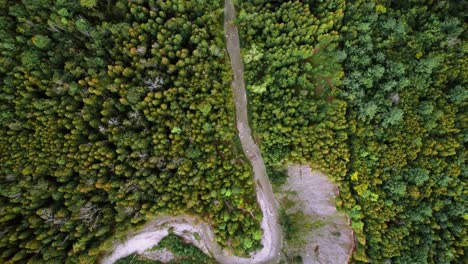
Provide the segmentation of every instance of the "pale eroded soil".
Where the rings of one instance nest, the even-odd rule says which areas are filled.
[[[306,236],[306,245],[303,249],[299,249],[296,253],[302,256],[304,264],[315,263],[322,263],[339,264],[348,262],[353,250],[353,232],[349,224],[348,218],[344,213],[337,212],[335,204],[335,199],[338,194],[338,188],[332,184],[326,176],[319,172],[312,171],[311,168],[305,165],[293,165],[288,167],[288,181],[282,186],[283,192],[295,192],[297,195],[298,203],[294,208],[288,209],[292,212],[299,210],[310,217],[314,227]]]

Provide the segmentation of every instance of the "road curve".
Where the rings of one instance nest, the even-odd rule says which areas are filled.
[[[104,264],[112,264],[117,260],[133,253],[141,253],[159,243],[161,239],[168,235],[168,231],[171,227],[174,233],[182,237],[216,259],[221,264],[256,264],[279,263],[282,245],[282,234],[278,218],[278,204],[273,193],[271,185],[267,177],[265,165],[259,148],[253,140],[248,122],[247,101],[243,71],[243,64],[241,59],[238,29],[232,22],[235,18],[235,9],[231,0],[225,0],[224,17],[224,26],[227,46],[234,78],[232,83],[233,95],[236,108],[236,119],[239,136],[244,153],[251,163],[253,169],[258,203],[263,215],[261,226],[263,233],[261,241],[263,245],[262,249],[254,253],[248,258],[235,256],[224,250],[217,244],[213,231],[210,226],[196,217],[187,215],[173,216],[160,216],[150,222],[141,230],[128,236],[128,240],[115,245],[113,249],[99,261]],[[199,234],[199,239],[195,238],[194,233]]]

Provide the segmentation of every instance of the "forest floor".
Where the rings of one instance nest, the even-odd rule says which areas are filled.
[[[295,213],[300,210],[306,215],[310,216],[311,222],[311,227],[304,236],[304,245],[297,249],[288,248],[294,252],[288,252],[292,255],[301,255],[304,264],[321,263],[348,263],[352,253],[354,245],[354,239],[353,234],[348,217],[343,213],[336,211],[335,199],[339,191],[337,187],[331,183],[329,179],[321,173],[311,170],[310,166],[302,165],[292,165],[288,167],[288,178],[286,183],[282,186],[281,191],[283,195],[287,193],[293,194],[295,202],[294,206],[287,209],[289,213]],[[284,249],[288,251],[287,244]]]

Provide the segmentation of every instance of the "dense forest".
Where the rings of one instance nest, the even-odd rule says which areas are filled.
[[[467,180],[466,156],[467,126],[467,89],[468,73],[465,13],[466,7],[462,2],[416,1],[396,3],[391,1],[374,4],[363,1],[347,5],[348,12],[345,16],[341,44],[348,57],[343,64],[346,77],[340,87],[340,96],[348,102],[348,109],[350,162],[345,180],[351,191],[342,195],[343,204],[351,213],[354,228],[358,235],[359,243],[355,256],[358,261],[369,259],[376,261],[390,259],[395,263],[449,263],[462,262],[467,244],[466,184]]]
[[[224,47],[222,3],[183,1],[70,1],[0,1],[1,92],[0,97],[0,162],[1,166],[0,211],[0,262],[7,263],[31,261],[35,263],[94,262],[102,250],[108,249],[113,238],[159,214],[197,214],[214,226],[218,241],[225,246],[229,245],[240,253],[260,247],[258,232],[261,215],[257,205],[250,168],[237,144],[232,97],[230,65]]]
[[[465,12],[467,5],[456,1],[348,1],[260,1],[243,2],[238,19],[243,43],[251,116],[257,139],[270,166],[294,162],[306,162],[314,168],[325,171],[340,188],[338,206],[350,215],[357,242],[354,257],[355,262],[430,263],[450,263],[463,262],[467,240],[466,158],[467,124],[467,76],[468,72]]]
[[[212,224],[220,245],[233,248],[235,254],[246,254],[261,247],[259,221],[262,216],[257,206],[251,168],[238,143],[231,89],[231,72],[223,34],[223,2],[213,0],[57,0],[0,1],[0,263],[92,263],[120,237],[159,214],[193,214]],[[466,4],[462,1],[413,0],[409,1],[238,0],[236,4],[248,94],[250,122],[268,167],[280,167],[290,163],[305,163],[325,172],[341,188],[337,206],[351,217],[356,237],[354,262],[393,263],[462,263],[466,258],[468,217],[466,187],[468,170],[466,164],[468,78]],[[172,235],[165,243],[176,251],[189,250]],[[196,252],[197,261],[208,261]]]

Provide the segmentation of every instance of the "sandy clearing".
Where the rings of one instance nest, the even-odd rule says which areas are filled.
[[[353,250],[354,241],[353,232],[350,226],[348,217],[344,213],[337,212],[335,204],[335,199],[339,192],[338,188],[330,182],[328,178],[320,172],[312,171],[310,167],[305,165],[294,165],[288,167],[288,179],[283,188],[284,191],[295,191],[299,200],[299,206],[292,209],[293,211],[302,210],[304,214],[309,215],[313,221],[320,221],[324,224],[322,227],[312,230],[306,237],[306,246],[298,252],[302,257],[304,264],[315,263],[324,263],[343,264],[348,262]]]

